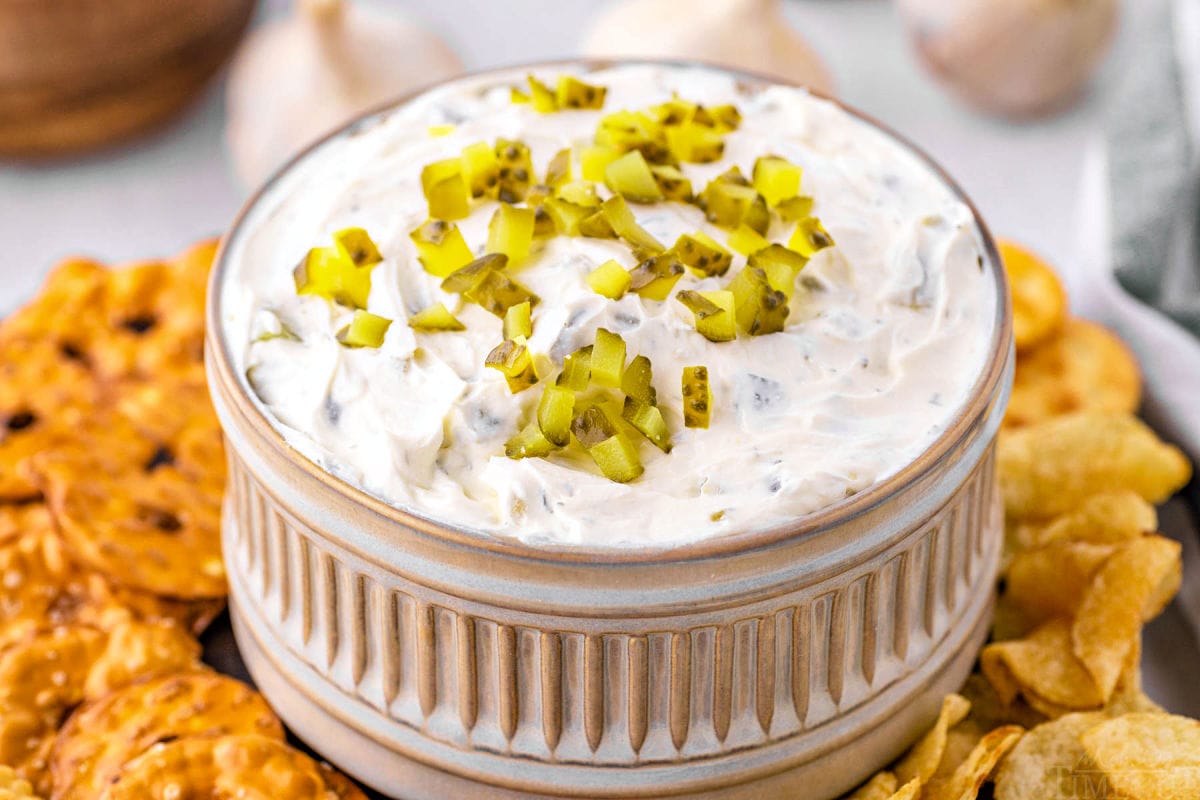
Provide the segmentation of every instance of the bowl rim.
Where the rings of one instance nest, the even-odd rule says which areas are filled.
[[[927,473],[966,437],[991,406],[1007,368],[1012,346],[1011,296],[997,245],[977,206],[940,164],[906,137],[870,115],[834,97],[797,82],[698,59],[606,58],[579,57],[532,61],[467,71],[448,79],[430,82],[367,110],[309,144],[284,162],[246,199],[221,238],[207,286],[206,345],[210,388],[215,397],[217,384],[233,388],[226,397],[235,411],[284,459],[347,500],[409,530],[454,544],[509,557],[552,563],[614,565],[688,562],[741,554],[777,546],[831,529],[871,511]],[[229,268],[229,248],[251,213],[280,180],[327,142],[354,132],[361,125],[399,109],[428,92],[455,83],[508,74],[556,68],[583,69],[590,73],[607,67],[634,65],[711,69],[760,86],[778,85],[804,89],[884,134],[918,160],[970,211],[995,283],[996,304],[988,362],[969,390],[968,400],[923,452],[895,473],[856,494],[803,516],[765,526],[673,545],[607,547],[558,543],[535,545],[519,539],[434,518],[413,509],[399,507],[327,471],[293,447],[252,394],[244,375],[233,368],[234,360],[222,321],[221,288]]]

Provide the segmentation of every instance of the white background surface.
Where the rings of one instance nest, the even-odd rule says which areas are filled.
[[[996,235],[1018,238],[1047,256],[1071,276],[1086,274],[1078,260],[1096,251],[1096,231],[1080,226],[1079,193],[1086,151],[1097,135],[1113,65],[1139,45],[1140,0],[1129,0],[1115,49],[1089,93],[1068,113],[1034,123],[1011,124],[969,112],[935,86],[919,69],[890,4],[882,0],[788,0],[788,15],[830,64],[842,97],[900,131],[939,160],[975,200]],[[220,234],[247,195],[233,177],[224,152],[221,87],[217,85],[170,127],[135,143],[86,158],[50,165],[0,165],[0,314],[31,296],[44,272],[64,255],[80,254],[118,261],[172,254],[197,238]],[[597,0],[411,0],[398,4],[451,41],[470,68],[572,55],[588,17],[601,5]],[[1200,716],[1200,687],[1195,686],[1196,639],[1176,607],[1149,628],[1146,644],[1147,683],[1153,694],[1172,709]],[[263,14],[278,13],[284,0],[273,0]]]

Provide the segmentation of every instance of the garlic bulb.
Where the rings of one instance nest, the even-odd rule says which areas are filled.
[[[939,80],[972,105],[989,112],[1010,116],[1032,116],[1061,108],[1074,98],[1110,46],[1118,15],[1118,0],[898,0],[898,6],[923,61]]]
[[[832,82],[828,71],[820,58],[785,19],[780,0],[695,0],[682,4],[677,0],[622,0],[613,4],[596,19],[584,40],[583,53],[593,57],[654,57],[672,59],[697,59],[792,81],[826,93],[832,92]]]
[[[453,76],[463,70],[461,61],[442,39],[394,13],[346,0],[301,0],[290,16],[270,22],[256,30],[238,53],[230,73],[226,97],[227,111],[226,141],[240,179],[249,187],[258,185],[289,156],[361,112],[422,85]]]

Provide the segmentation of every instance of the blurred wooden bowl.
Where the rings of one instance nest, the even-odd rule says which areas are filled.
[[[0,0],[0,156],[39,157],[76,152],[115,142],[159,123],[189,103],[231,55],[253,14],[255,0]]]

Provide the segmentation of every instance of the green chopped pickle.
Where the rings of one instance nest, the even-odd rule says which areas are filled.
[[[507,256],[510,263],[519,263],[528,257],[532,245],[535,223],[535,211],[529,208],[519,208],[503,202],[495,212],[489,223],[488,229],[487,250],[492,253],[501,253]]]
[[[499,166],[499,182],[496,198],[503,202],[514,203],[524,200],[533,180],[533,166],[528,146],[521,142],[502,139],[496,139],[495,151]]]
[[[463,293],[464,298],[476,303],[493,314],[503,319],[510,307],[523,303],[536,304],[540,298],[525,287],[501,272],[493,270],[485,274],[481,281]]]
[[[649,168],[665,200],[681,202],[692,202],[692,183],[682,172],[679,168],[669,165],[654,165]]]
[[[335,248],[312,248],[292,272],[297,294],[318,296],[350,308],[365,309],[371,288],[371,268],[357,268]]]
[[[520,89],[516,87],[512,87],[510,90],[510,102],[514,104],[529,104],[531,100],[530,96]]]
[[[412,315],[408,320],[408,326],[420,332],[453,332],[466,330],[465,326],[446,308],[444,304],[439,302]]]
[[[563,148],[556,153],[547,166],[544,184],[553,189],[571,180],[571,148]]]
[[[669,430],[660,409],[653,405],[641,402],[631,397],[627,397],[624,402],[622,416],[632,427],[640,432],[656,446],[665,453],[669,453],[672,447]]]
[[[684,367],[682,375],[682,385],[683,411],[685,426],[691,428],[708,428],[710,423],[712,399],[707,366],[702,366]]]
[[[643,154],[637,150],[632,150],[607,164],[605,168],[605,183],[615,193],[631,201],[638,203],[653,203],[663,200],[664,196]]]
[[[639,354],[630,361],[623,374],[620,388],[624,395],[641,403],[653,406],[657,404],[657,395],[652,383],[652,366],[648,357]]]
[[[796,278],[808,263],[807,258],[792,250],[777,244],[773,244],[752,254],[747,261],[748,266],[762,269],[772,288],[781,291],[789,301],[794,293]]]
[[[680,262],[697,273],[706,276],[720,276],[725,274],[731,266],[733,255],[716,241],[703,232],[692,234],[684,234],[679,237],[671,249]]]
[[[789,248],[806,257],[811,257],[821,250],[834,245],[834,240],[816,217],[807,217],[800,220],[788,244]]]
[[[521,337],[527,338],[532,336],[531,304],[528,300],[509,307],[504,314],[503,323],[503,335],[505,339],[511,340]]]
[[[465,218],[469,213],[469,201],[470,195],[462,169],[462,162],[460,158],[451,158],[429,164],[422,169],[421,180],[423,191],[428,204],[430,218],[444,220],[455,220]]]
[[[588,388],[591,376],[591,368],[590,364],[593,345],[588,345],[577,350],[564,358],[563,368],[556,380],[556,385],[564,387],[574,392],[583,392]]]
[[[788,299],[784,293],[771,285],[766,273],[762,268],[748,265],[735,276],[729,286],[735,300],[735,314],[738,326],[751,335],[761,335],[782,331],[789,312]]]
[[[593,183],[586,180],[579,180],[565,183],[555,188],[555,196],[561,199],[586,208],[594,209],[599,208],[602,202]]]
[[[355,311],[350,323],[337,332],[336,337],[339,342],[346,347],[359,348],[378,348],[383,342],[385,335],[391,324],[391,320],[360,309]]]
[[[617,236],[623,239],[636,248],[656,254],[662,253],[665,248],[660,242],[639,226],[633,213],[622,196],[617,195],[604,201],[601,207],[601,212]]]
[[[368,267],[376,265],[382,261],[382,255],[366,230],[360,227],[350,227],[335,232],[333,237],[339,254],[350,261],[357,267]]]
[[[537,420],[539,428],[547,440],[558,446],[564,446],[569,443],[575,403],[575,392],[563,386],[552,384],[545,387],[539,402],[537,412]]]
[[[597,238],[614,239],[618,237],[609,220],[602,210],[596,210],[591,212],[577,224],[579,235],[591,238]]]
[[[635,446],[626,436],[618,431],[602,410],[594,406],[590,406],[577,415],[572,422],[572,432],[592,458],[605,476],[611,480],[624,483],[636,478],[644,472]]]
[[[782,201],[798,195],[802,178],[802,169],[780,156],[769,155],[757,158],[752,171],[753,186],[772,208]]]
[[[735,301],[733,292],[726,290],[703,292],[686,290],[678,293],[675,297],[694,314],[694,323],[697,331],[711,341],[716,342],[732,341],[736,338]]]
[[[619,300],[630,288],[632,278],[629,272],[618,262],[611,259],[602,263],[587,275],[586,280],[589,287],[596,293],[613,300]]]
[[[631,270],[631,290],[647,300],[665,301],[685,270],[682,264],[673,253],[668,252],[644,260]]]
[[[575,236],[581,235],[581,223],[586,219],[596,213],[594,208],[580,205],[573,202],[555,197],[546,198],[539,210],[545,212],[555,226],[556,231],[564,235]]]
[[[470,263],[475,258],[464,238],[456,225],[440,220],[429,220],[409,234],[418,251],[418,258],[426,272],[437,277],[445,277]]]
[[[605,182],[608,165],[620,158],[624,152],[621,148],[609,145],[589,145],[581,149],[580,156],[581,173],[584,181],[595,182]]]
[[[710,127],[692,122],[688,122],[680,125],[666,128],[665,132],[669,153],[678,161],[690,163],[708,163],[719,160],[724,154],[724,135]]]
[[[541,240],[553,237],[558,233],[557,225],[555,220],[540,204],[535,208],[534,217],[533,238]]]
[[[530,88],[530,95],[534,109],[541,113],[551,113],[558,110],[558,103],[554,91],[531,74],[527,78]]]
[[[591,378],[597,385],[617,388],[621,386],[626,357],[626,343],[620,335],[599,327],[597,331],[590,359]]]
[[[513,459],[518,459],[534,457],[545,457],[557,449],[555,445],[547,439],[536,422],[532,422],[506,442],[505,449],[506,456]]]
[[[524,340],[506,340],[491,350],[485,360],[485,366],[500,371],[505,377],[511,392],[516,394],[534,385],[538,380],[531,355]]]
[[[767,247],[771,244],[769,240],[743,223],[736,228],[729,236],[727,242],[732,249],[744,255],[749,255]]]
[[[606,88],[586,83],[572,76],[564,75],[558,78],[556,86],[555,96],[558,107],[562,109],[599,109],[603,107],[606,97]]]
[[[498,192],[500,171],[500,167],[495,148],[487,142],[478,142],[463,148],[461,158],[463,171],[472,197],[484,197],[495,198]]]
[[[762,235],[766,234],[770,221],[770,212],[765,200],[748,182],[737,167],[733,167],[708,183],[696,200],[709,221],[721,227],[732,230],[743,224]]]
[[[812,197],[802,196],[796,196],[780,201],[775,209],[784,222],[794,222],[811,216],[815,202]]]
[[[504,254],[490,253],[468,263],[447,276],[439,286],[445,291],[455,293],[463,293],[470,290],[480,283],[489,271],[501,271],[507,266],[508,258]]]

